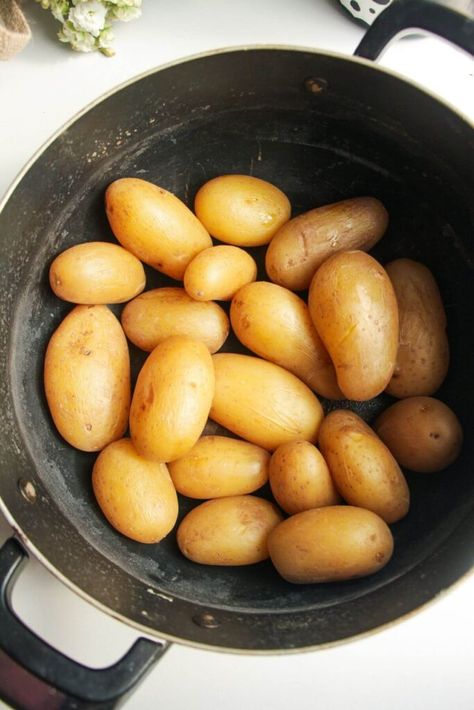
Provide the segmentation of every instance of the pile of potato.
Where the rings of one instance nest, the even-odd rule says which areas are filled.
[[[100,452],[93,469],[92,481],[96,500],[112,527],[141,543],[157,543],[173,530],[178,517],[178,494],[205,501],[186,514],[176,533],[181,553],[198,564],[245,565],[270,557],[278,572],[291,583],[338,581],[374,573],[388,562],[394,549],[389,526],[409,512],[409,490],[400,466],[419,472],[439,471],[453,462],[460,452],[463,431],[455,415],[445,404],[431,397],[445,379],[450,359],[445,314],[437,284],[427,267],[409,259],[397,259],[384,268],[366,252],[385,234],[389,215],[379,200],[364,196],[317,208],[290,220],[290,200],[276,187],[255,177],[227,174],[204,183],[195,197],[195,215],[174,195],[146,181],[133,178],[116,179],[106,190],[106,213],[119,244],[95,242],[79,243],[57,256],[50,267],[50,285],[57,296],[76,305],[52,335],[45,357],[45,392],[52,417],[60,434],[73,448]],[[399,399],[370,426],[347,407],[325,415],[317,395],[327,399],[366,401],[385,391]],[[144,263],[184,284],[145,291]],[[127,340],[148,353],[132,394]],[[268,281],[257,281],[257,264],[244,248],[265,245]],[[255,355],[219,352],[231,328],[240,342]],[[202,435],[209,418],[237,437]],[[252,494],[268,482],[277,505]],[[106,304],[125,303],[120,322]],[[225,310],[214,301],[230,301],[230,320]],[[297,293],[309,288],[308,303]],[[211,235],[225,244],[213,246]]]

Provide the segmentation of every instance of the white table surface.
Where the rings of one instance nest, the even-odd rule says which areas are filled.
[[[239,656],[174,645],[125,704],[127,710],[161,707],[170,710],[192,710],[256,708],[282,710],[295,706],[302,710],[320,707],[326,710],[471,710],[474,706],[474,576],[469,577],[409,619],[367,637],[329,649],[283,656]],[[144,14],[139,20],[117,26],[116,56],[110,60],[98,54],[74,54],[55,40],[55,22],[31,0],[24,3],[34,37],[24,52],[9,62],[0,64],[0,194],[4,192],[24,163],[52,133],[79,110],[106,91],[141,72],[174,59],[215,48],[248,44],[276,44],[315,47],[351,54],[363,34],[363,28],[349,19],[333,0],[207,0],[144,0]],[[48,641],[77,660],[98,668],[115,661],[137,636],[136,631],[105,615],[67,589],[33,559],[19,578],[13,594],[13,604],[23,620]],[[434,38],[417,38],[394,43],[381,62],[427,87],[474,119],[474,64],[471,58]],[[10,535],[10,528],[0,514],[0,543]]]

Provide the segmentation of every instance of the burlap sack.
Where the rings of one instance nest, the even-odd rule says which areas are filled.
[[[31,35],[30,29],[23,14],[15,0],[0,0],[0,60],[5,60],[9,59],[23,49],[30,39]]]

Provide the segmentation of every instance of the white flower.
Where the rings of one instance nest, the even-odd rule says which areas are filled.
[[[72,48],[77,51],[86,52],[98,50],[107,56],[112,56],[114,51],[111,45],[114,37],[111,27],[112,22],[116,20],[127,21],[140,16],[142,0],[35,0],[45,9],[50,10],[52,14],[62,25],[58,35],[61,42],[70,43]]]
[[[96,48],[95,44],[96,42],[95,37],[89,33],[77,31],[71,23],[66,22],[58,33],[58,37],[61,42],[70,43],[72,48],[76,51],[89,52]]]
[[[114,39],[114,35],[112,30],[110,27],[106,27],[100,34],[97,43],[100,48],[110,48]]]
[[[136,7],[126,6],[117,6],[117,7],[109,9],[108,17],[122,21],[128,21],[137,18],[141,16],[141,12],[140,8]]]
[[[140,8],[142,3],[142,0],[107,0],[109,5],[116,5],[119,7],[129,7]]]
[[[101,52],[107,56],[114,56],[115,52],[112,47],[112,43],[114,39],[114,35],[112,30],[110,27],[106,27],[100,34],[97,40],[97,46]]]
[[[70,9],[68,19],[73,25],[78,32],[90,33],[94,37],[98,37],[100,33],[104,28],[106,19],[107,9],[105,5],[97,0],[88,0],[85,2],[81,2]]]
[[[69,9],[69,4],[67,0],[53,0],[49,3],[49,7],[53,15],[57,20],[63,22],[67,17]]]

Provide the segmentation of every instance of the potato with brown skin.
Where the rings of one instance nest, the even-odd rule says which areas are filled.
[[[151,544],[159,542],[170,532],[176,523],[178,512],[178,501],[176,492],[165,464],[149,461],[138,455],[130,439],[122,439],[107,446],[100,454],[93,467],[92,480],[94,493],[98,504],[110,524],[122,534],[138,542]]]
[[[175,336],[164,341],[154,349],[145,362],[139,374],[133,396],[130,412],[130,427],[131,437],[135,447],[140,455],[153,461],[168,462],[182,457],[192,449],[202,432],[206,423],[214,392],[214,372],[210,353],[204,344],[196,340],[183,336]]]
[[[225,566],[239,566],[253,564],[268,558],[267,538],[269,534],[282,519],[282,515],[272,503],[258,497],[246,495],[214,499],[201,504],[189,512],[182,521],[177,532],[177,542],[182,553],[190,560],[203,564]]]
[[[204,343],[212,354],[221,348],[229,333],[229,320],[226,313],[218,304],[211,302],[202,303],[194,301],[181,287],[164,287],[151,290],[141,294],[125,306],[121,318],[122,326],[127,336],[132,343],[143,350],[150,352],[159,344],[169,337],[181,335],[191,337]]]
[[[146,281],[143,265],[135,256],[121,246],[105,242],[87,242],[73,246],[64,251],[55,258],[50,267],[49,278],[51,287],[56,296],[71,303],[97,305],[127,302],[143,291]]]
[[[162,188],[142,179],[134,178],[121,178],[110,184],[106,192],[106,211],[110,226],[120,244],[145,263],[175,279],[182,279],[187,266],[197,253],[213,245],[210,236],[196,217],[179,198]]]
[[[392,405],[379,416],[374,425],[375,431],[401,466],[417,472],[428,473],[440,471],[446,468],[458,458],[462,447],[463,435],[461,424],[452,410],[444,403],[434,398],[422,396],[405,399]]]
[[[219,245],[203,250],[189,264],[184,275],[184,287],[187,293],[194,299],[200,301],[219,300],[226,301],[231,300],[235,293],[245,284],[255,281],[257,274],[257,264],[250,254],[238,247],[229,245]]]
[[[126,339],[118,320],[105,305],[90,306],[80,305],[72,309],[52,335],[47,348],[44,366],[44,381],[46,398],[54,422],[60,434],[71,446],[84,451],[98,451],[123,435],[127,427],[131,395],[129,354]]]
[[[185,456],[169,464],[169,471],[177,491],[189,498],[206,499],[248,494],[254,492],[267,482],[270,454],[262,448],[248,442],[223,436],[203,436]]]
[[[337,252],[356,249],[367,251],[378,242],[385,232],[388,224],[388,214],[384,206],[378,199],[371,197],[359,197],[316,208],[294,218],[281,227],[272,239],[266,254],[266,269],[270,280],[292,290],[303,290],[309,287],[312,277],[323,262]]]
[[[335,582],[366,576],[375,573],[388,563],[393,553],[393,537],[386,523],[376,514],[368,510],[351,506],[330,506],[302,512],[292,516],[275,527],[268,537],[268,545],[272,562],[281,576],[289,582],[299,584]]]
[[[267,244],[281,225],[289,220],[291,213],[291,206],[287,197],[280,189],[268,182],[252,176],[231,174],[220,176],[206,182],[198,191],[195,198],[195,212],[198,218],[212,236],[228,244],[249,247]]]
[[[340,503],[341,499],[333,482],[327,465],[322,455],[315,446],[306,441],[296,440],[280,445],[271,457],[269,469],[269,481],[274,498],[282,509],[290,515],[311,509]]]
[[[332,399],[345,398],[337,384],[336,372],[325,346],[314,328],[306,303],[291,291],[275,284],[259,281],[245,286],[236,293],[231,304],[230,317],[234,332],[242,344],[261,357],[283,367],[294,374],[320,395]]]
[[[432,274],[426,266],[410,259],[402,258],[387,264],[386,269],[394,288],[398,303],[400,323],[399,345],[394,373],[387,387],[387,392],[398,398],[433,394],[440,387],[446,376],[449,365],[449,344],[446,331],[446,316],[438,287]]]
[[[338,254],[330,258],[318,269],[311,284],[308,303],[310,314],[317,331],[328,351],[336,370],[338,385],[348,399],[363,401],[371,399],[379,394],[385,389],[393,374],[397,355],[399,333],[397,300],[390,280],[384,269],[375,259],[361,251],[350,251]]]
[[[410,502],[410,496],[407,482],[395,459],[387,447],[376,434],[360,417],[350,410],[333,410],[324,420],[320,429],[319,446],[329,468],[333,480],[340,494],[349,504],[373,511],[388,523],[396,522],[407,514]]]
[[[265,449],[272,451],[283,443],[296,439],[304,439],[316,442],[323,415],[323,411],[318,399],[308,387],[291,373],[276,365],[256,357],[229,353],[219,353],[212,356],[215,372],[215,391],[210,414],[211,418],[238,436]]]

